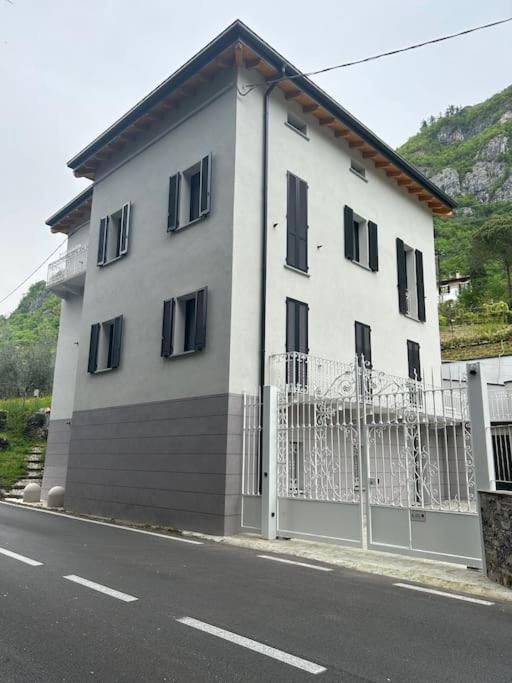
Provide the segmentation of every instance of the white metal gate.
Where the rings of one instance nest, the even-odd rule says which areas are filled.
[[[279,536],[318,539],[345,544],[459,562],[475,566],[481,566],[481,557],[474,468],[472,454],[466,389],[464,383],[457,382],[446,388],[427,387],[426,383],[389,376],[357,362],[341,363],[295,353],[271,357],[271,383],[279,388],[277,404],[277,528]],[[259,457],[259,440],[254,440],[255,426],[260,424],[255,415],[261,404],[259,399],[246,397],[244,428],[244,477],[242,526],[257,530],[261,513]]]

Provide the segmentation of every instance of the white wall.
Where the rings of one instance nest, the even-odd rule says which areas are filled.
[[[333,134],[276,90],[271,97],[269,142],[270,153],[268,235],[267,355],[285,352],[285,301],[287,296],[309,303],[309,354],[340,360],[351,360],[354,355],[354,320],[371,325],[373,366],[395,375],[408,376],[406,339],[410,339],[421,344],[421,360],[424,373],[439,372],[440,359],[432,214],[428,208],[365,160],[343,140],[334,138]],[[238,96],[234,238],[235,260],[233,291],[232,346],[230,387],[232,391],[251,389],[258,384],[258,362],[257,355],[259,295],[259,262],[261,231],[261,201],[263,88],[257,88],[245,97]],[[288,170],[308,182],[309,223],[308,244],[309,274],[305,276],[285,268],[286,250],[286,174]],[[423,252],[427,323],[421,323],[401,315],[398,310],[396,251],[397,236]],[[344,258],[343,209],[346,203],[357,213],[379,225],[379,272],[372,273]],[[285,125],[288,109],[307,121],[309,141]],[[368,182],[363,181],[349,170],[351,157],[364,164]],[[254,81],[255,72],[241,72],[240,83]]]
[[[73,410],[77,367],[79,352],[79,340],[81,324],[83,296],[79,295],[70,295],[61,303],[60,321],[55,364],[51,420],[67,419],[71,418]],[[68,251],[80,245],[88,245],[89,226],[88,222],[68,238],[67,245]]]
[[[233,215],[235,93],[230,72],[178,109],[173,111],[161,126],[171,129],[155,143],[134,155],[132,151],[126,154],[126,162],[115,170],[107,166],[95,183],[91,217],[91,235],[80,339],[80,350],[75,410],[81,410],[220,393],[228,391],[229,348],[230,344],[229,326],[231,303],[231,242]],[[185,294],[204,286],[209,288],[207,345],[204,351],[187,356],[166,360],[160,357],[163,300]],[[168,190],[170,176],[189,167],[211,151],[212,155],[212,179],[211,212],[205,220],[176,233],[167,233]],[[120,367],[114,371],[93,375],[87,373],[90,325],[123,314],[124,326]],[[95,265],[100,218],[118,209],[126,202],[131,202],[131,219],[129,252],[127,256],[102,268]]]

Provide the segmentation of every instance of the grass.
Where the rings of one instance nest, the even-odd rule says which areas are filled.
[[[0,411],[7,411],[7,421],[5,430],[0,432],[0,436],[7,438],[10,446],[5,450],[0,450],[0,489],[8,489],[18,480],[24,477],[26,473],[26,467],[25,456],[32,447],[42,448],[44,454],[46,440],[28,438],[24,432],[27,417],[32,413],[42,408],[50,406],[51,397],[40,397],[38,398],[22,398],[0,399]]]
[[[480,324],[464,325],[457,325],[453,327],[441,327],[441,347],[443,360],[467,360],[479,357],[493,357],[512,354],[512,326],[505,323],[490,322]]]

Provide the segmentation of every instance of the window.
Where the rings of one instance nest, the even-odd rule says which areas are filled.
[[[101,323],[96,323],[91,326],[89,354],[88,368],[88,372],[92,374],[118,368],[120,363],[121,346],[123,325],[123,316],[119,316],[115,318]]]
[[[308,187],[306,183],[292,174],[288,172],[287,177],[287,251],[286,262],[288,265],[303,271],[307,272],[308,268],[307,257],[307,233],[308,229],[307,220],[307,195]]]
[[[367,325],[357,321],[355,323],[355,351],[360,366],[364,365],[368,368],[372,368],[371,334],[371,328]]]
[[[512,448],[510,427],[502,426],[498,432],[496,427],[493,428],[492,438],[495,472],[497,490],[512,490]]]
[[[208,155],[184,171],[177,173],[171,177],[169,183],[168,216],[167,228],[169,232],[175,231],[188,225],[208,215],[210,211],[211,179],[211,155]]]
[[[130,204],[128,203],[120,209],[112,214],[103,217],[100,221],[98,248],[97,265],[102,266],[106,265],[120,258],[128,253],[128,243],[130,223]]]
[[[309,351],[308,340],[308,322],[309,306],[305,303],[296,300],[291,298],[286,298],[286,352],[293,355],[289,356],[286,371],[286,383],[291,384],[304,386],[307,382],[307,359],[298,354],[308,355]]]
[[[418,343],[407,339],[408,365],[408,375],[410,379],[417,381],[421,381],[420,347]]]
[[[372,221],[368,221],[359,215],[356,215],[351,207],[345,205],[344,212],[344,227],[345,257],[350,260],[371,270],[376,273],[379,268],[378,255],[378,225]]]
[[[292,113],[288,113],[286,124],[290,127],[305,137],[307,136],[307,127],[306,123]]]
[[[364,179],[366,179],[366,168],[360,163],[354,160],[351,160],[350,170],[356,174]]]
[[[178,356],[182,354],[203,350],[206,344],[207,299],[208,291],[206,287],[194,292],[165,301],[163,305],[163,312],[161,356],[165,357]]]
[[[399,309],[400,313],[407,315],[423,322],[426,320],[423,263],[423,257],[422,252],[407,245],[398,237],[396,241],[397,261],[398,289]]]

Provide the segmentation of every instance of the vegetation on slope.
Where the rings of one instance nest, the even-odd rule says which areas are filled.
[[[31,286],[27,294],[23,297],[15,311],[8,317],[0,316],[0,397],[31,395],[36,388],[43,393],[50,393],[52,384],[54,361],[58,331],[60,307],[60,299],[48,291],[43,280]]]
[[[46,447],[46,440],[30,438],[26,432],[26,424],[28,416],[40,409],[48,407],[51,401],[50,397],[39,397],[26,399],[22,398],[0,399],[0,416],[4,410],[6,414],[6,421],[5,428],[0,431],[0,442],[5,438],[9,444],[6,449],[0,449],[0,489],[8,490],[16,481],[25,476],[26,472],[25,456],[32,447],[36,446],[44,451]]]

